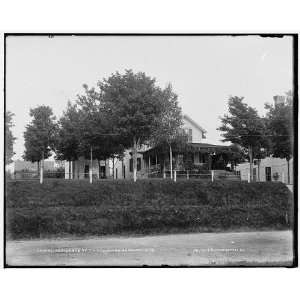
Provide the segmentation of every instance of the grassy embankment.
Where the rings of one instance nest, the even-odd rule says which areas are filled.
[[[135,183],[130,181],[103,181],[90,184],[86,181],[51,180],[41,185],[37,182],[11,182],[7,183],[6,200],[6,225],[7,235],[9,239],[39,238],[73,236],[86,236],[114,234],[145,234],[175,232],[192,232],[237,230],[244,228],[256,230],[266,229],[285,229],[291,227],[292,219],[292,195],[285,185],[281,183],[205,182],[201,182],[194,180],[173,182],[168,180],[141,180]]]

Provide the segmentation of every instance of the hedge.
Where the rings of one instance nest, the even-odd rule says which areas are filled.
[[[6,193],[6,226],[8,238],[14,239],[74,235],[78,236],[93,235],[143,233],[153,233],[226,230],[244,227],[256,229],[268,228],[270,229],[287,228],[292,226],[293,204],[292,194],[284,184],[271,182],[267,183],[221,182],[202,182],[195,180],[173,182],[169,180],[140,180],[136,182],[122,180],[110,181],[99,181],[92,184],[86,181],[50,180],[41,185],[37,182],[8,182]]]

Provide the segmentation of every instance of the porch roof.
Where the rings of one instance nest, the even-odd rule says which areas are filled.
[[[191,152],[200,151],[198,152],[206,153],[218,150],[224,150],[228,148],[228,146],[218,145],[211,144],[205,143],[189,143],[188,146],[190,148]],[[144,154],[151,154],[156,152],[156,148],[154,147],[143,151],[139,151],[139,153]]]

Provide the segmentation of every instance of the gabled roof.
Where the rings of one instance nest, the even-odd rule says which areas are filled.
[[[195,126],[197,128],[204,133],[208,132],[198,124],[187,115],[185,113],[183,116],[184,120],[185,119]]]

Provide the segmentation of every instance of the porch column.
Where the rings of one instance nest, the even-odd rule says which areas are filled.
[[[212,168],[212,157],[210,153],[208,153],[208,169],[211,170]]]

